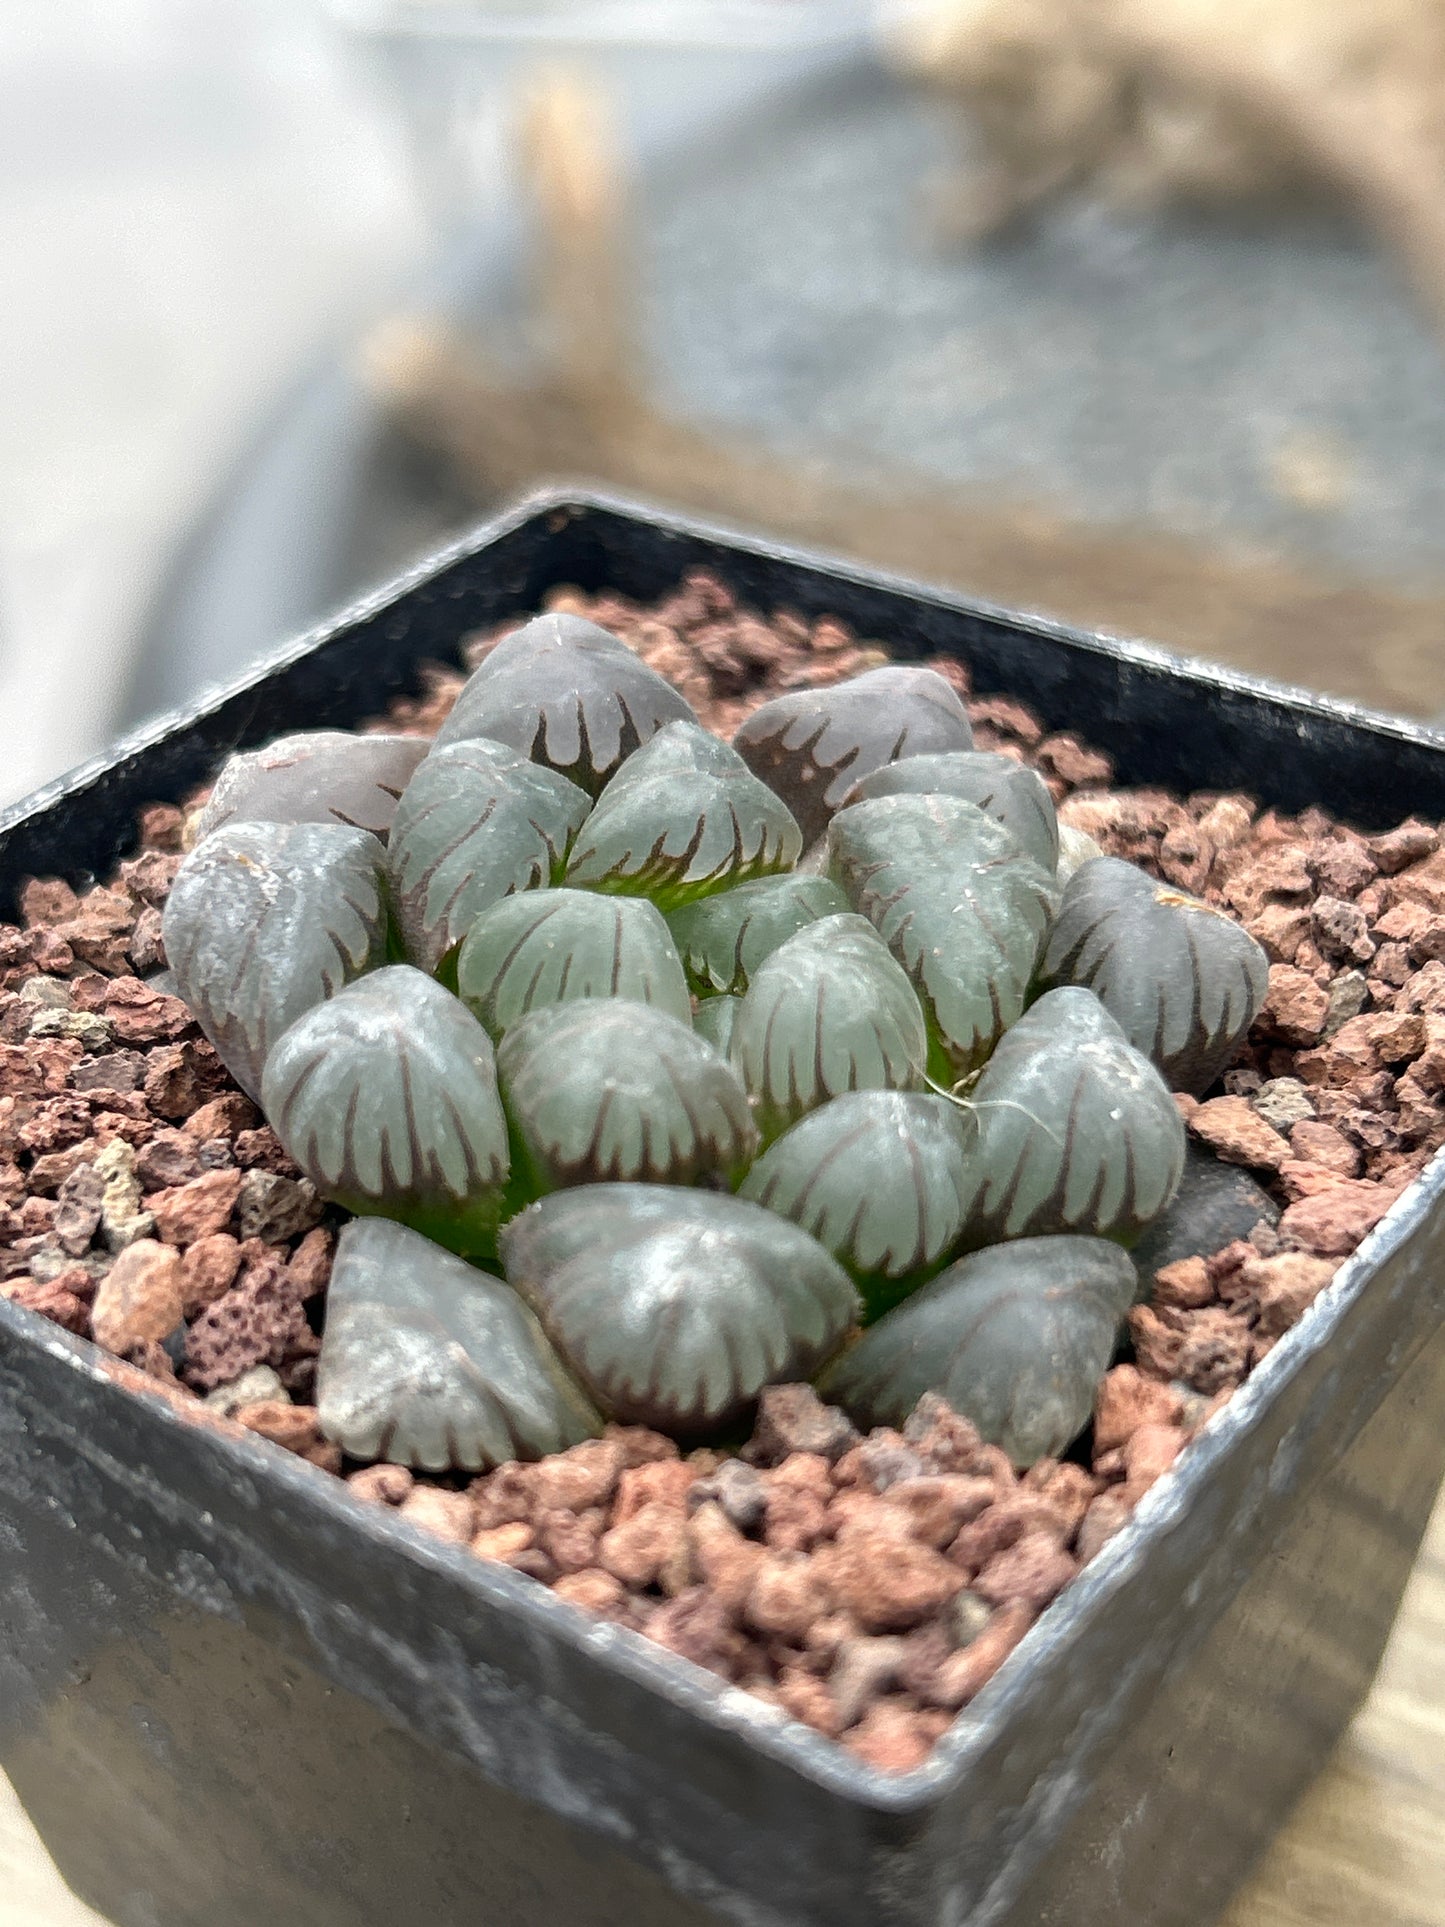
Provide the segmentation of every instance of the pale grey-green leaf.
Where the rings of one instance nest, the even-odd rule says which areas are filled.
[[[458,955],[458,993],[496,1038],[532,1009],[569,1000],[622,997],[657,1006],[685,1022],[691,1021],[691,1000],[680,960],[663,916],[651,903],[641,899],[558,889],[523,893],[494,904],[476,920]]]
[[[404,1226],[373,1218],[351,1221],[340,1234],[327,1299],[327,1318],[318,1365],[317,1400],[322,1431],[354,1459],[387,1461],[429,1471],[481,1471],[512,1459],[536,1459],[572,1446],[600,1431],[600,1418],[567,1373],[533,1316],[507,1284],[476,1269]]]
[[[1038,772],[1006,755],[982,751],[956,751],[947,753],[912,755],[874,771],[855,784],[845,800],[850,803],[896,794],[948,794],[973,803],[1010,831],[1023,853],[1031,857],[1046,871],[1053,872],[1059,859],[1060,835],[1053,799]]]
[[[550,1189],[606,1180],[649,1181],[688,1184],[707,1173],[729,1174],[743,1166],[756,1147],[757,1133],[745,1091],[733,1069],[692,1029],[664,1011],[621,998],[555,1005],[536,1010],[513,1026],[500,1047],[498,1065],[506,1105],[544,1187]]]
[[[924,1393],[938,1392],[1020,1468],[1064,1451],[1087,1423],[1135,1288],[1135,1267],[1119,1246],[1097,1238],[1062,1236],[1029,1239],[975,1253],[952,1265],[872,1326],[820,1379],[821,1395],[844,1406],[860,1427],[902,1426]]]
[[[745,993],[752,975],[762,961],[800,928],[825,916],[846,913],[850,907],[841,890],[827,877],[787,874],[744,883],[673,911],[667,919],[693,987],[700,993]]]
[[[417,770],[398,805],[387,858],[403,935],[410,958],[430,971],[460,942],[483,909],[513,893],[551,884],[591,806],[588,796],[564,777],[505,746],[475,739],[435,750]]]
[[[197,843],[231,821],[313,822],[334,823],[366,830],[384,838],[391,825],[399,797],[430,747],[426,738],[386,734],[360,735],[336,729],[284,735],[259,749],[233,755],[223,767],[196,824]]]
[[[716,1193],[643,1185],[600,1185],[554,1194],[513,1219],[502,1235],[507,1275],[535,1308],[550,1336],[601,1408],[614,1418],[684,1434],[714,1431],[741,1418],[766,1384],[808,1377],[835,1348],[859,1312],[857,1294],[842,1267],[800,1229],[747,1201]]]
[[[259,1098],[265,1060],[274,1041],[303,1013],[385,959],[387,938],[383,847],[373,834],[335,824],[228,823],[193,850],[176,873],[163,914],[163,939],[178,995],[189,1005],[223,1061],[249,1095]]]

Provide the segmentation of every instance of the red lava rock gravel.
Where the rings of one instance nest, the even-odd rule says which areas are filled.
[[[1445,857],[1440,825],[1411,820],[1382,835],[1360,836],[1315,808],[1289,819],[1242,796],[1114,790],[1108,758],[1004,696],[973,698],[958,664],[935,662],[969,701],[978,743],[1037,766],[1069,822],[1118,855],[1236,915],[1269,954],[1270,995],[1240,1059],[1202,1103],[1180,1102],[1192,1138],[1266,1185],[1283,1215],[1221,1251],[1164,1266],[1128,1323],[1133,1357],[1107,1373],[1076,1461],[1043,1461],[1022,1477],[940,1400],[926,1399],[904,1430],[863,1437],[805,1387],[772,1387],[741,1453],[691,1452],[646,1429],[625,1426],[537,1465],[505,1465],[465,1486],[384,1465],[349,1469],[319,1430],[311,1395],[335,1223],[177,1001],[144,979],[163,966],[159,913],[184,848],[189,809],[158,803],[141,812],[137,850],[104,885],[80,893],[55,878],[26,885],[19,924],[0,926],[0,1294],[109,1348],[169,1397],[239,1423],[440,1538],[543,1583],[578,1610],[639,1632],[892,1772],[919,1767],[957,1712],[985,1686],[1055,1596],[1106,1546],[1218,1407],[1310,1308],[1348,1256],[1445,1141]],[[749,613],[715,580],[695,574],[655,607],[567,592],[551,600],[620,632],[724,734],[767,695],[875,667],[886,653],[833,619]],[[463,674],[431,665],[419,697],[401,700],[376,727],[433,732],[451,707]],[[493,638],[476,637],[464,652],[475,662]]]

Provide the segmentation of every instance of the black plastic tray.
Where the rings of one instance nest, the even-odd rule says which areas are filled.
[[[275,1447],[195,1423],[181,1403],[135,1394],[113,1360],[0,1301],[0,1758],[68,1880],[124,1927],[405,1927],[697,1927],[720,1920],[741,1927],[1202,1927],[1221,1907],[1360,1703],[1378,1661],[1445,1465],[1445,1247],[1437,1161],[1027,1641],[916,1774],[891,1778],[628,1633],[589,1624],[532,1582],[418,1534]],[[593,499],[555,497],[496,524],[219,696],[63,782],[0,821],[0,887],[31,873],[100,874],[128,845],[137,804],[183,794],[230,749],[287,728],[361,721],[476,626],[531,609],[558,582],[654,597],[702,563],[757,606],[837,613],[902,656],[954,650],[984,690],[1007,690],[1116,755],[1121,782],[1252,791],[1289,810],[1316,801],[1365,826],[1445,813],[1445,744],[1409,725]]]

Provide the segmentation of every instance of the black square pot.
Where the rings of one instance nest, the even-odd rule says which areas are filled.
[[[71,1885],[125,1927],[348,1927],[866,1927],[1200,1927],[1220,1909],[1357,1707],[1375,1671],[1445,1463],[1445,1221],[1438,1159],[1278,1347],[912,1776],[889,1777],[630,1634],[590,1623],[527,1579],[421,1535],[275,1447],[195,1423],[183,1401],[134,1394],[123,1367],[32,1315],[0,1301],[0,1758]],[[423,658],[454,658],[463,632],[532,609],[560,582],[652,599],[704,564],[755,606],[838,614],[905,657],[956,651],[981,692],[1007,691],[1114,755],[1120,783],[1248,791],[1291,812],[1316,802],[1365,829],[1445,812],[1445,744],[1425,731],[1250,680],[588,498],[532,504],[285,653],[244,683],[43,793],[0,822],[0,889],[29,874],[102,875],[129,845],[136,806],[185,794],[229,751],[291,728],[356,724],[414,685]]]

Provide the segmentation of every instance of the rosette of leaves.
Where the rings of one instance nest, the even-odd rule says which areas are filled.
[[[510,1165],[507,1122],[499,1099],[492,1040],[463,1004],[435,981],[409,965],[379,969],[306,1013],[282,1035],[268,1057],[262,1087],[262,1106],[285,1148],[322,1194],[355,1212],[385,1214],[461,1252],[492,1254]]]
[[[757,967],[780,945],[806,925],[827,916],[847,913],[851,907],[840,889],[825,876],[786,874],[743,883],[674,911],[667,919],[692,987],[700,997],[744,993]]]
[[[371,833],[337,824],[229,823],[199,843],[177,870],[163,914],[163,942],[177,989],[237,1082],[253,1098],[260,1098],[263,1070],[272,1044],[304,1013],[386,959],[388,942],[383,846]]]
[[[581,830],[567,866],[567,882],[600,891],[647,896],[665,912],[742,882],[791,868],[801,853],[801,835],[791,815],[773,791],[754,777],[738,754],[694,722],[665,725],[632,755],[613,778]]]
[[[1010,831],[974,804],[949,794],[896,794],[852,804],[835,816],[828,832],[832,874],[897,956],[923,1001],[939,1051],[938,1074],[958,1076],[976,1069],[1022,1012],[1058,898],[1052,875],[1024,852]]]
[[[901,794],[935,794],[956,796],[977,806],[1011,833],[1020,849],[1048,873],[1056,871],[1060,853],[1060,832],[1052,796],[1037,771],[1003,754],[969,750],[913,756],[883,766],[854,784],[844,801],[848,804]]]
[[[1155,880],[1121,859],[1101,857],[1083,864],[1068,881],[1043,961],[1041,977],[1046,983],[1082,985],[1094,992],[1134,1046],[1152,1058],[1175,1091],[1200,1094],[1231,1061],[1268,993],[1268,958],[1252,936],[1224,912]]]
[[[784,798],[809,845],[821,834],[855,782],[890,762],[927,753],[969,750],[973,735],[964,705],[954,688],[937,671],[901,665],[880,668],[830,687],[789,692],[762,704],[738,729],[732,741],[751,769]]]
[[[976,1125],[972,1114],[942,1096],[866,1089],[835,1098],[796,1123],[764,1152],[747,1175],[740,1193],[806,1229],[845,1266],[860,1287],[869,1316],[876,1316],[915,1288],[957,1248],[971,1197],[970,1169]]]
[[[479,1472],[512,1459],[531,1460],[566,1449],[601,1431],[600,1418],[560,1361],[531,1312],[501,1279],[487,1276],[407,1227],[380,1219],[359,1219],[345,1226],[337,1240],[317,1375],[318,1416],[323,1432],[355,1460],[382,1459],[423,1470]]]
[[[660,1008],[683,1021],[690,1021],[691,1003],[681,962],[662,914],[645,899],[602,896],[566,888],[531,892],[503,899],[481,913],[461,947],[457,962],[458,993],[495,1038],[533,1009],[570,1000],[621,997]]]
[[[463,939],[483,909],[511,894],[559,882],[571,844],[592,806],[587,795],[567,779],[501,744],[473,739],[437,749],[420,765],[397,805],[387,856],[399,923],[408,955],[423,968],[435,971]]]
[[[757,1118],[765,1140],[829,1099],[857,1089],[917,1089],[923,1084],[928,1042],[923,1012],[905,973],[865,918],[843,913],[807,924],[762,961],[736,1011],[730,1038],[730,1056],[756,1106]]]
[[[506,1277],[521,1291],[586,1391],[608,1417],[685,1436],[718,1432],[743,1417],[766,1384],[810,1377],[837,1346],[858,1315],[859,1301],[847,1274],[823,1248],[798,1227],[748,1201],[716,1193],[647,1185],[604,1184],[556,1193],[512,1219],[501,1237]]]
[[[495,645],[469,679],[436,739],[439,747],[475,738],[499,742],[564,775],[594,796],[635,750],[668,722],[697,720],[688,702],[615,636],[575,615],[547,614],[527,623]]]
[[[844,1406],[860,1427],[901,1426],[925,1392],[938,1392],[1021,1468],[1067,1449],[1090,1419],[1098,1383],[1107,1369],[1136,1288],[1135,1266],[1118,1244],[1087,1236],[1048,1236],[991,1247],[956,1262],[868,1329],[824,1374],[818,1387],[824,1396]]]
[[[198,842],[231,821],[322,822],[364,829],[384,839],[390,828],[398,800],[431,745],[425,738],[387,734],[359,735],[336,729],[284,735],[259,749],[233,755],[225,765],[194,827]]]
[[[1002,1039],[968,1099],[978,1126],[965,1206],[967,1242],[977,1245],[1050,1233],[1083,1232],[1129,1241],[1166,1209],[1178,1188],[1185,1159],[1185,1131],[1172,1095],[1155,1066],[1129,1044],[1122,1030],[1090,991],[1067,987],[1045,994]]]
[[[745,1169],[758,1138],[745,1092],[734,1070],[691,1027],[664,1011],[623,999],[556,1004],[532,1011],[508,1031],[497,1057],[501,1084],[534,1194],[602,1180],[689,1184],[710,1173],[730,1179]]]

